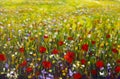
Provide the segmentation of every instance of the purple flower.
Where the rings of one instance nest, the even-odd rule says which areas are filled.
[[[5,65],[5,68],[8,68],[9,66],[7,62]]]
[[[10,39],[12,38],[8,38],[8,41],[12,40]]]
[[[72,69],[69,69],[69,75],[72,76],[73,74],[74,73],[70,70]]]

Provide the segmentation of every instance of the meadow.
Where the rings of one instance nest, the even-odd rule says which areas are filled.
[[[120,79],[120,0],[0,0],[0,79]]]

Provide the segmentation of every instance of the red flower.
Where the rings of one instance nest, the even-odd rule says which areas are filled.
[[[92,45],[94,45],[96,42],[97,41],[92,41]]]
[[[110,38],[110,34],[108,34],[107,33],[106,38]]]
[[[95,70],[91,70],[91,74],[94,75],[98,74],[97,73],[97,71]]]
[[[58,54],[60,52],[56,49],[53,49],[52,52],[52,54]]]
[[[120,64],[120,59],[119,59],[115,61],[118,62],[116,63]]]
[[[75,55],[73,52],[68,51],[66,54],[65,56],[64,54],[64,59],[69,63],[71,64],[73,62]]]
[[[33,71],[33,68],[29,67],[27,69],[26,67],[26,72],[29,73]]]
[[[85,59],[81,59],[81,64],[84,64],[82,65],[86,64],[86,60]]]
[[[6,59],[6,58],[5,54],[0,54],[0,61],[5,61]]]
[[[52,65],[51,62],[47,61],[43,61],[42,64],[43,67],[47,69],[48,67],[48,69],[51,68]]]
[[[61,46],[65,43],[63,41],[59,41],[58,44],[60,46]]]
[[[21,53],[24,53],[25,49],[23,47],[19,49],[20,54]]]
[[[116,66],[115,68],[115,72],[118,73],[120,72],[120,66]]]
[[[68,40],[73,40],[73,37],[68,37]]]
[[[96,67],[101,68],[105,65],[104,64],[102,60],[100,60],[96,62]]]
[[[112,48],[112,52],[114,53],[118,53],[118,50],[114,48]]]
[[[44,35],[44,38],[48,38],[48,35]]]
[[[39,52],[42,53],[46,52],[46,48],[42,46],[40,47],[39,48]]]
[[[22,67],[26,66],[27,65],[27,61],[25,60],[19,65]]]
[[[86,51],[87,53],[88,49],[88,44],[83,44],[82,46],[82,50]]]
[[[75,73],[74,75],[73,73],[73,78],[76,79],[81,79],[82,77],[83,76],[79,73]]]

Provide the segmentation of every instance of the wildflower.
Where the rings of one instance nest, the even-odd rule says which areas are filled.
[[[42,64],[43,67],[47,69],[48,67],[48,69],[51,68],[52,65],[51,62],[47,61],[43,61]]]
[[[80,61],[82,65],[85,65],[86,64],[86,60],[85,59],[81,59]]]
[[[29,67],[27,69],[26,67],[26,72],[29,73],[33,71],[33,68]]]
[[[119,59],[115,61],[118,62],[116,63],[120,64],[120,59]]]
[[[73,61],[75,57],[75,54],[72,52],[68,51],[66,54],[65,56],[64,54],[64,59],[69,63],[71,64]]]
[[[97,41],[92,41],[92,45],[94,45],[96,42]]]
[[[65,43],[63,41],[59,41],[58,44],[60,46],[61,46]]]
[[[26,52],[25,51],[25,50],[22,46],[20,49],[19,47],[19,52],[22,53]]]
[[[0,54],[0,61],[5,61],[6,59],[6,58],[5,54]]]
[[[116,48],[112,48],[112,52],[114,53],[118,53],[118,50]]]
[[[48,38],[48,35],[44,35],[44,38]]]
[[[100,60],[96,62],[96,67],[101,68],[105,65],[104,64],[102,60]]]
[[[27,61],[25,60],[19,65],[22,67],[26,66],[27,65]]]
[[[115,68],[115,72],[118,73],[120,72],[120,66],[116,66]]]
[[[42,53],[46,52],[46,48],[42,46],[40,47],[39,48],[39,52]]]
[[[83,44],[82,46],[82,50],[87,52],[88,50],[88,44]]]
[[[75,73],[74,75],[73,73],[73,78],[76,79],[81,79],[82,77],[83,76],[79,73]]]
[[[56,49],[53,49],[52,52],[52,54],[58,54],[60,52]]]

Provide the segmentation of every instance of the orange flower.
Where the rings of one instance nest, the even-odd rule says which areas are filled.
[[[69,63],[71,64],[73,61],[75,57],[75,54],[72,52],[68,51],[66,54],[65,56],[64,54],[64,59]]]
[[[42,46],[40,47],[39,48],[39,52],[42,53],[46,52],[46,48]]]
[[[0,61],[5,61],[6,59],[6,58],[5,54],[0,54]]]

